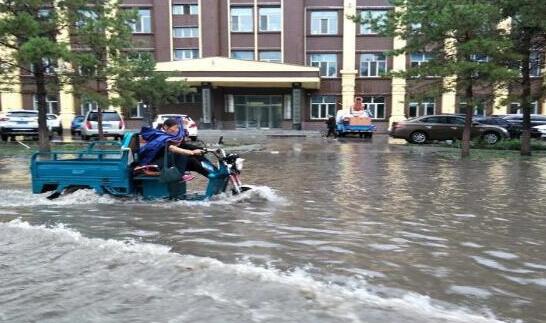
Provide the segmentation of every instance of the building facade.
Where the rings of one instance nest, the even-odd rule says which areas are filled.
[[[324,127],[324,120],[339,109],[348,109],[356,96],[362,96],[380,130],[386,130],[390,122],[410,117],[428,114],[463,112],[466,107],[463,96],[453,93],[440,93],[436,95],[420,95],[428,85],[442,80],[434,79],[422,81],[383,77],[384,73],[391,70],[400,70],[426,61],[429,57],[421,52],[389,58],[384,52],[403,46],[403,40],[379,36],[372,26],[356,23],[348,17],[366,13],[377,17],[397,8],[391,8],[388,0],[123,0],[123,7],[137,9],[140,17],[133,27],[135,50],[139,53],[149,53],[157,60],[157,70],[176,72],[174,80],[186,80],[195,91],[180,97],[178,104],[159,107],[159,113],[185,113],[200,121],[200,126],[223,129],[256,128],[314,129]],[[478,96],[483,98],[475,113],[484,115],[518,113],[518,102],[506,103],[499,99],[518,92],[517,87],[503,90],[479,89]],[[47,97],[50,111],[61,115],[66,126],[75,115],[82,114],[94,107],[94,103],[75,98],[62,91]],[[33,89],[23,84],[20,89],[1,94],[0,106],[2,110],[37,107]],[[540,91],[544,81],[543,72],[537,67],[533,78],[534,113],[546,113]],[[123,109],[130,126],[138,126],[143,115],[143,105]]]

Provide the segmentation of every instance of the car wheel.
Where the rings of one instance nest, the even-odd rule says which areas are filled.
[[[488,144],[493,145],[499,142],[501,139],[500,135],[494,132],[487,132],[482,136],[482,140]]]
[[[190,137],[191,141],[195,142],[196,140],[197,142],[197,136],[190,136],[189,139]]]
[[[81,138],[82,140],[87,141],[91,138],[90,137],[85,135],[82,135]]]
[[[7,142],[8,140],[8,135],[1,135],[1,137],[2,141],[3,141]]]
[[[416,131],[410,134],[410,142],[417,144],[422,144],[426,143],[427,139],[427,134],[421,131]]]

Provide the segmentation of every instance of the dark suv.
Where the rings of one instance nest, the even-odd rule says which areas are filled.
[[[415,118],[399,122],[393,122],[389,135],[395,138],[401,138],[413,143],[422,144],[430,140],[441,140],[462,139],[465,120],[464,117],[453,115],[429,115]],[[473,122],[471,130],[471,137],[475,138],[479,137],[489,144],[494,144],[503,139],[509,138],[509,134],[507,130],[499,126],[482,124],[477,122]]]
[[[518,138],[521,134],[523,119],[523,114],[511,114],[503,117],[503,119],[511,123],[513,127],[513,131],[517,133]],[[546,125],[546,116],[543,115],[531,114],[531,137],[540,138],[541,134],[535,129],[533,127],[541,125]]]

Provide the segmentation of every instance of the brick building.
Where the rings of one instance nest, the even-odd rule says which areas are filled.
[[[202,127],[214,127],[222,129],[249,128],[265,128],[312,129],[324,126],[324,120],[338,109],[349,107],[355,95],[363,97],[365,103],[373,113],[380,129],[385,130],[390,122],[413,116],[437,113],[458,113],[465,109],[464,98],[456,93],[445,93],[434,96],[416,95],[428,83],[440,80],[421,81],[382,77],[383,73],[392,69],[400,70],[427,60],[427,54],[417,53],[386,58],[385,52],[404,45],[401,40],[378,36],[370,25],[358,25],[346,17],[366,12],[378,17],[393,9],[387,0],[123,0],[123,7],[138,9],[139,19],[133,27],[136,50],[152,54],[158,62],[157,70],[177,72],[175,79],[186,80],[196,91],[180,98],[179,103],[158,108],[160,113],[187,113],[200,122]],[[484,99],[476,109],[477,114],[502,114],[518,112],[518,102],[505,105],[499,99],[511,93],[518,93],[517,87],[494,92],[490,89],[478,89],[478,95]],[[61,114],[65,127],[74,115],[83,114],[94,106],[93,102],[85,102],[61,92],[47,97],[51,111]],[[0,102],[2,110],[36,107],[35,98],[31,87],[23,87],[12,93],[2,93]],[[543,82],[542,71],[538,67],[533,70],[534,113],[546,113],[540,91]],[[142,115],[142,106],[125,108],[128,123],[137,126]]]

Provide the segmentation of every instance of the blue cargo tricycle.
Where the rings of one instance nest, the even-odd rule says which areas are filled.
[[[244,160],[234,153],[227,154],[220,148],[214,150],[204,149],[205,153],[217,157],[217,166],[204,157],[202,164],[210,173],[208,177],[208,183],[205,192],[189,194],[186,189],[186,183],[182,179],[166,182],[158,172],[135,173],[135,167],[138,157],[140,142],[138,133],[129,132],[125,134],[121,142],[113,141],[90,143],[87,148],[79,151],[52,151],[48,153],[34,153],[31,159],[32,193],[42,193],[51,192],[50,199],[55,198],[78,189],[93,189],[99,194],[108,194],[121,197],[141,196],[146,199],[191,199],[202,200],[226,192],[234,194],[242,193],[250,188],[241,184],[240,174]]]

